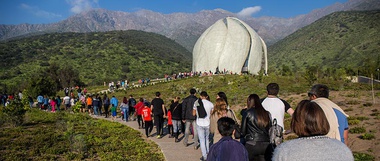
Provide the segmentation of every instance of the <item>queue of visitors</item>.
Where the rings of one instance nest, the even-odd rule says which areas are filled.
[[[309,99],[301,101],[294,111],[287,102],[277,97],[280,89],[278,83],[270,83],[267,87],[267,97],[262,99],[256,94],[252,94],[247,97],[246,106],[241,112],[242,119],[238,121],[235,114],[228,104],[227,95],[223,92],[218,93],[214,104],[210,101],[210,97],[206,91],[200,91],[198,99],[196,89],[190,89],[190,95],[181,101],[177,95],[172,101],[168,110],[160,92],[155,92],[155,98],[150,102],[140,97],[138,104],[133,96],[125,97],[119,102],[115,95],[110,98],[105,93],[103,96],[84,93],[78,87],[78,98],[65,89],[65,96],[62,100],[59,96],[49,98],[40,94],[37,98],[37,108],[54,112],[61,110],[60,104],[64,104],[64,110],[69,110],[79,101],[81,111],[92,115],[109,117],[109,111],[114,121],[117,117],[117,108],[120,108],[121,119],[125,121],[136,121],[139,127],[145,129],[145,137],[155,136],[159,139],[167,135],[176,143],[182,141],[185,147],[192,145],[196,151],[200,146],[202,154],[199,160],[243,160],[257,161],[279,160],[283,161],[298,160],[340,160],[349,161],[354,160],[351,150],[347,147],[348,139],[348,133],[347,114],[337,105],[328,99],[329,95],[328,86],[320,84],[314,85],[308,93]],[[272,128],[274,119],[284,130],[284,115],[285,111],[292,116],[291,129],[299,138],[287,141],[277,146],[272,143]],[[3,105],[13,97],[1,97]],[[151,134],[155,125],[157,133]],[[191,134],[193,137],[192,142],[188,141]],[[28,97],[32,107],[33,99]],[[179,137],[182,132],[183,136]]]

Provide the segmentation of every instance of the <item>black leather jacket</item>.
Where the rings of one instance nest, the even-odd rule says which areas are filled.
[[[241,131],[242,135],[248,143],[249,142],[253,141],[254,142],[268,142],[270,141],[269,136],[269,129],[271,126],[271,120],[265,128],[257,126],[257,121],[256,112],[254,108],[251,108],[246,110],[246,114],[244,118],[242,118],[242,122]],[[271,115],[269,114],[271,113],[267,112],[269,116]]]

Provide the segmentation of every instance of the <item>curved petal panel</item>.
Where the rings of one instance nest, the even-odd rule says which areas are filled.
[[[266,45],[260,36],[248,25],[239,19],[232,17],[226,17],[226,18],[219,20],[205,31],[196,42],[193,51],[193,71],[201,71],[199,72],[210,71],[215,72],[218,67],[221,71],[225,69],[234,73],[242,73],[243,69],[252,74],[256,74],[261,70],[263,59],[264,56],[265,70],[265,74],[267,70],[267,60]]]

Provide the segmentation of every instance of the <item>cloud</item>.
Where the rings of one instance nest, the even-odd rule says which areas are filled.
[[[98,0],[67,0],[65,1],[71,5],[71,7],[70,11],[76,14],[79,13],[80,13],[84,11],[90,10],[98,6]]]
[[[236,14],[240,17],[249,17],[254,14],[260,11],[261,10],[261,6],[253,6],[255,7],[250,7],[242,9],[241,11]]]
[[[23,9],[29,12],[38,17],[45,18],[49,19],[60,18],[63,16],[59,14],[57,14],[43,10],[42,10],[37,7],[28,5],[24,3],[23,3],[19,6]]]

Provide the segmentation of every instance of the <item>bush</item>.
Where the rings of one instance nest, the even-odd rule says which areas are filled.
[[[0,116],[3,118],[1,124],[6,123],[7,123],[14,126],[21,126],[24,121],[24,116],[28,108],[25,108],[24,104],[20,101],[22,100],[16,98],[12,101],[5,107],[1,107],[0,110]]]
[[[366,133],[362,135],[361,138],[361,139],[366,140],[370,140],[375,139],[375,137],[373,133]]]
[[[354,157],[354,160],[357,161],[374,161],[375,159],[375,157],[371,155],[364,153],[355,152],[353,153]]]
[[[356,125],[360,123],[360,121],[356,119],[354,120],[348,120],[348,124],[351,125]]]
[[[348,131],[351,133],[355,133],[356,134],[361,133],[365,133],[366,131],[367,130],[363,127],[355,127],[353,128],[352,128]]]

